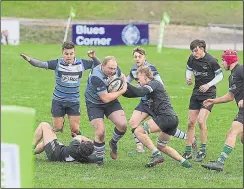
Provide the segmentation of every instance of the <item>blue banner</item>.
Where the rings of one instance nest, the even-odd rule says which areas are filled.
[[[145,45],[149,43],[149,33],[148,24],[140,24],[118,25],[89,25],[79,24],[75,24],[73,25],[72,26],[72,40],[76,45],[85,46],[104,46],[127,45]]]

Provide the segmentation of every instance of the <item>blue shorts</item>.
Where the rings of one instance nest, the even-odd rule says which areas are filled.
[[[52,107],[51,112],[54,118],[55,117],[64,117],[65,115],[66,114],[70,116],[79,116],[80,114],[80,103],[78,102],[64,102],[58,101],[53,99],[52,102]]]
[[[104,118],[104,114],[107,117],[112,113],[118,110],[123,110],[123,109],[121,105],[118,100],[115,100],[111,102],[106,104],[95,104],[91,102],[87,101],[86,100],[87,113],[90,121],[97,118]]]
[[[148,111],[143,107],[146,106],[146,105],[141,102],[143,101],[140,101],[140,102],[135,109],[136,110],[141,112],[148,113]]]

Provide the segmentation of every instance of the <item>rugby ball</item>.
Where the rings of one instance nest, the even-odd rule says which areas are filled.
[[[118,91],[123,87],[123,82],[122,78],[118,77],[117,77],[113,79],[109,82],[109,83],[107,87],[107,89],[109,93],[113,92],[117,92]]]

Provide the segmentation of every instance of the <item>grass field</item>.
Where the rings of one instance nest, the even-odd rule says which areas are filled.
[[[34,183],[34,187],[57,188],[131,188],[243,188],[243,146],[238,138],[236,146],[226,162],[225,167],[225,171],[221,172],[209,171],[201,167],[199,163],[192,162],[194,169],[186,169],[180,166],[180,164],[167,156],[165,156],[166,161],[162,164],[154,168],[150,169],[144,168],[151,154],[148,150],[143,154],[132,153],[135,148],[135,144],[129,128],[123,139],[118,143],[119,151],[118,160],[112,160],[109,155],[109,149],[108,142],[112,135],[113,125],[106,119],[106,151],[105,164],[102,168],[92,164],[87,165],[71,163],[54,163],[48,162],[45,154],[36,155]],[[60,57],[61,49],[59,45],[20,45],[18,46],[2,46],[1,53],[1,104],[6,105],[17,105],[35,108],[37,112],[36,119],[36,125],[42,121],[46,121],[51,123],[51,116],[50,111],[52,94],[55,83],[54,72],[50,70],[39,69],[32,66],[25,62],[19,55],[22,52],[35,58],[42,60],[48,60]],[[147,56],[148,60],[156,66],[164,81],[173,106],[179,117],[180,121],[180,128],[186,132],[187,126],[187,119],[188,103],[192,88],[185,85],[185,68],[187,59],[189,55],[189,50],[181,50],[164,48],[162,54],[156,54],[156,46],[146,46]],[[208,121],[208,126],[209,130],[207,148],[207,157],[205,161],[217,159],[222,149],[225,139],[226,133],[229,128],[232,121],[237,112],[236,104],[233,102],[214,106]],[[107,55],[113,55],[117,58],[121,70],[127,75],[132,65],[132,57],[131,55],[132,47],[94,47],[100,60]],[[80,127],[84,135],[93,138],[93,130],[88,120],[83,95],[88,73],[86,71],[81,83],[81,107],[82,115]],[[139,100],[120,97],[120,101],[125,111],[128,121]],[[218,96],[225,94],[228,90],[228,77],[229,73],[224,72],[224,80],[219,83],[217,93]],[[70,140],[68,121],[66,121],[65,126],[64,133],[58,133],[58,137],[63,144],[68,144]],[[181,153],[185,150],[185,140],[173,139],[169,144]],[[82,57],[87,58],[86,53],[90,47],[77,47],[76,53],[78,57]],[[221,51],[211,51],[209,52],[220,60]],[[152,134],[151,137],[156,143],[157,134]],[[243,60],[243,52],[239,52],[240,60]],[[199,128],[197,128],[196,133],[199,139]]]
[[[22,1],[5,1],[1,2],[2,6],[1,15],[11,17],[34,18],[58,18],[67,19],[71,5],[76,9],[76,15],[75,19],[80,20],[84,19],[87,20],[117,20],[121,19],[126,20],[130,19],[133,20],[154,20],[158,21],[161,20],[162,14],[163,11],[167,11],[171,19],[171,24],[206,26],[208,23],[229,24],[243,24],[243,1],[236,2],[234,1],[131,1],[101,1],[103,2],[95,1],[94,2],[88,1],[84,1],[80,2],[76,1],[38,1],[34,2]]]

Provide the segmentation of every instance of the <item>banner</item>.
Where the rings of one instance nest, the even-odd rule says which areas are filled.
[[[19,25],[20,25],[18,20],[7,20],[1,19],[1,44],[16,45],[18,45],[20,40],[20,32]]]
[[[137,45],[147,45],[149,42],[149,33],[148,24],[140,24],[118,25],[87,25],[75,24],[73,25],[72,26],[72,40],[76,45],[85,46],[105,46],[126,45],[130,45],[128,46]]]
[[[1,188],[33,188],[34,171],[34,164],[33,145],[32,147],[33,139],[36,113],[34,109],[30,108],[23,107],[2,105],[1,108]]]

